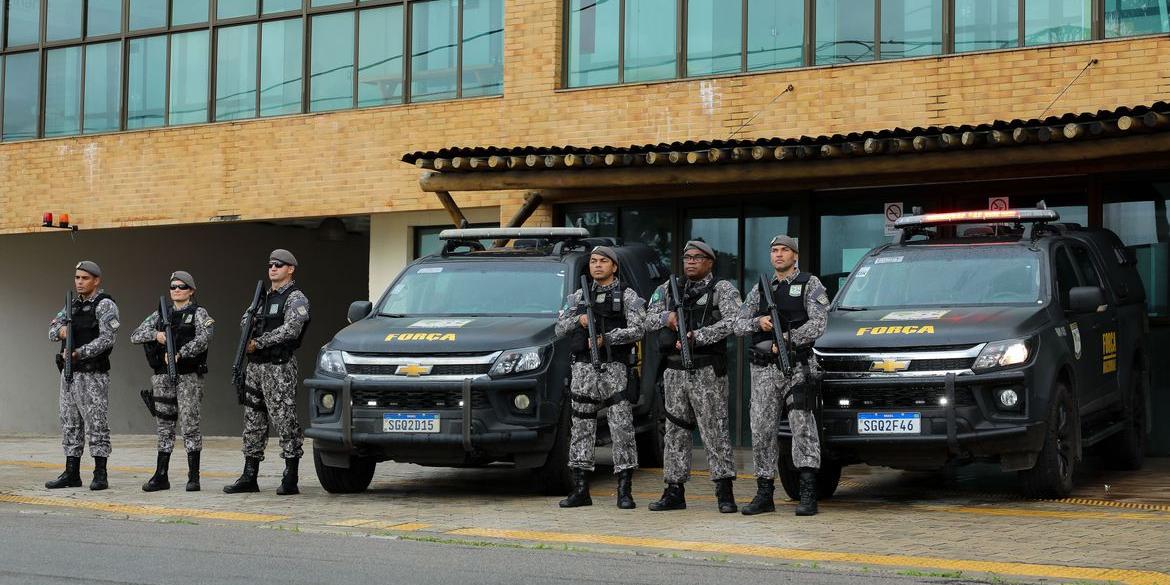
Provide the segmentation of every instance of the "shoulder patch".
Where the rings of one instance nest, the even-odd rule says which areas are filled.
[[[306,316],[308,315],[308,311],[306,307],[302,305],[297,307],[296,308],[296,313],[302,316]]]
[[[114,318],[115,319],[110,319],[108,323],[111,328],[115,330],[119,329],[120,327],[120,323],[118,319]]]
[[[662,290],[663,289],[660,288],[656,289],[651,298],[651,302],[654,302],[658,300],[662,297]]]
[[[826,293],[822,292],[815,300],[820,304],[825,305],[829,305],[829,300]]]
[[[203,323],[205,327],[211,327],[215,323],[214,319],[210,318],[209,318]]]

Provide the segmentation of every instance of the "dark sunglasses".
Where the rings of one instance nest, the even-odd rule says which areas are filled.
[[[189,285],[183,284],[176,285],[172,284],[171,286],[170,284],[170,290],[188,290],[192,288]]]
[[[282,268],[286,266],[287,266],[287,264],[283,262],[277,261],[271,261],[268,263],[268,267]]]

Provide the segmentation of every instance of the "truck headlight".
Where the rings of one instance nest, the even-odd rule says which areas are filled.
[[[346,367],[343,358],[343,352],[335,350],[325,350],[320,353],[317,367],[319,371],[326,374],[343,377],[347,374]]]
[[[980,353],[972,366],[972,370],[976,372],[984,372],[1026,363],[1032,353],[1029,340],[1021,339],[1013,339],[988,343]]]
[[[501,376],[531,371],[539,368],[542,363],[542,349],[537,347],[524,348],[504,351],[494,363],[489,372],[489,376]]]

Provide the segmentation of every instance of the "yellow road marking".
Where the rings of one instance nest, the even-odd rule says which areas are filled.
[[[915,506],[915,508],[930,511],[995,516],[1033,517],[1063,519],[1136,520],[1170,521],[1170,515],[1156,514],[1065,511],[1015,509],[960,506]]]
[[[349,519],[341,521],[328,523],[329,526],[371,528],[378,529],[410,532],[423,530],[430,527],[430,524],[411,522],[406,523],[381,521],[370,519]]]
[[[795,549],[760,545],[747,545],[605,535],[473,528],[462,528],[445,533],[459,536],[562,543],[616,545],[658,549],[741,555],[802,561],[833,562],[868,565],[927,568],[940,570],[1004,574],[1058,579],[1116,581],[1134,585],[1170,585],[1170,575],[1153,571],[1048,565],[1024,563],[967,560],[901,555],[883,555]]]
[[[61,498],[22,496],[0,492],[0,502],[92,510],[138,516],[184,517],[249,522],[272,522],[290,519],[290,516],[237,512],[226,512],[181,508],[170,508],[153,506],[122,504]]]
[[[1136,502],[1128,502],[1080,498],[1066,498],[1055,500],[1041,500],[1050,502],[1073,505],[1090,506],[1109,507],[1155,511],[1170,513],[1170,505],[1164,505]]]
[[[38,461],[34,461],[0,460],[0,466],[16,466],[40,469],[64,469],[60,463],[53,463]],[[131,473],[153,474],[155,468],[132,466],[108,466],[108,470]],[[235,477],[239,474],[229,472],[201,471],[201,476],[206,477],[222,477],[226,478]],[[92,469],[92,466],[83,466],[81,469],[85,470]]]

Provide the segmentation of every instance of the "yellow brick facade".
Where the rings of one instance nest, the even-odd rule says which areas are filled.
[[[1170,38],[1163,36],[1031,49],[576,90],[560,90],[562,16],[561,0],[506,0],[504,97],[399,106],[0,145],[0,234],[36,231],[41,211],[67,212],[86,229],[207,222],[224,215],[250,220],[438,209],[437,200],[417,188],[418,170],[397,161],[403,152],[455,145],[619,145],[725,138],[758,113],[736,138],[829,134],[900,127],[974,123],[1112,108],[1170,99]],[[460,206],[498,206],[505,222],[520,204],[520,193],[456,193]],[[1092,59],[1098,60],[1053,104],[1054,100]],[[546,207],[532,221],[537,224],[552,221]],[[770,103],[790,83],[795,90]]]

